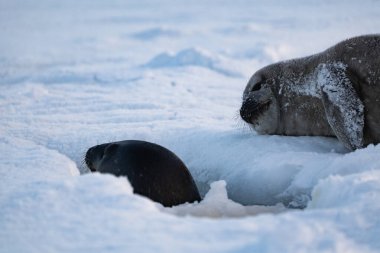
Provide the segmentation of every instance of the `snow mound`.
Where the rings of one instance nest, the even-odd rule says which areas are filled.
[[[4,198],[8,194],[17,189],[25,187],[25,184],[37,180],[41,180],[41,175],[43,175],[44,180],[48,181],[67,178],[78,175],[80,174],[74,162],[67,157],[55,151],[36,144],[32,142],[16,138],[12,138],[1,136],[0,139],[0,152],[2,155],[2,159],[0,173],[0,177],[6,182],[12,182],[12,184],[0,184],[0,199]]]
[[[380,194],[380,170],[367,171],[362,173],[357,173],[346,176],[339,175],[329,176],[327,179],[321,180],[313,190],[312,195],[312,200],[308,206],[309,209],[324,208],[346,208],[354,206],[356,210],[363,211],[371,211],[372,207],[371,203],[375,202]],[[361,202],[361,206],[357,204]]]
[[[123,222],[125,218],[138,220],[140,215],[154,217],[158,210],[155,203],[147,199],[132,194],[132,189],[125,178],[118,178],[108,175],[96,174],[51,181],[33,181],[18,188],[1,201],[0,218],[0,252],[33,252],[76,251],[81,247],[89,247],[88,241],[92,240],[91,246],[101,251],[108,247],[104,242],[111,239],[108,235],[112,234],[113,245],[126,239],[130,241],[134,234],[120,233],[113,229],[131,228],[129,222]],[[142,222],[140,228],[146,227]],[[61,234],[57,239],[57,233]],[[19,240],[20,236],[24,239]],[[78,231],[81,231],[79,236]]]
[[[294,177],[291,184],[284,192],[281,196],[285,198],[293,198],[293,204],[296,206],[303,206],[307,204],[306,199],[310,200],[311,192],[314,186],[318,184],[319,180],[327,178],[331,175],[338,175],[342,176],[351,175],[362,172],[375,170],[376,171],[380,171],[380,162],[378,158],[378,155],[380,151],[380,145],[375,146],[371,145],[365,149],[355,150],[357,151],[337,156],[325,163],[317,164],[316,170],[310,169],[300,170]],[[294,196],[299,196],[298,198],[294,198]]]
[[[193,48],[189,48],[178,52],[177,54],[162,53],[156,56],[150,61],[145,66],[155,68],[168,67],[192,66],[199,66],[207,68],[213,68],[215,60],[206,52],[198,49]]]
[[[313,190],[312,196],[312,200],[309,204],[307,210],[312,212],[325,210],[324,214],[333,216],[337,226],[341,231],[345,231],[346,235],[356,239],[357,243],[370,245],[377,250],[380,248],[380,244],[378,237],[380,230],[378,225],[380,221],[378,214],[380,210],[378,205],[380,193],[380,169],[360,173],[345,176],[335,175],[320,181]]]
[[[195,48],[190,48],[179,51],[177,54],[163,53],[156,56],[143,66],[150,68],[167,68],[180,67],[193,66],[200,67],[212,70],[227,76],[237,76],[238,74],[228,70],[220,67],[219,64],[220,60],[213,56],[207,51]]]
[[[176,30],[166,28],[156,27],[157,28],[153,28],[141,31],[133,34],[132,37],[133,37],[140,40],[151,40],[163,37],[168,37],[172,38],[180,36],[180,32]]]

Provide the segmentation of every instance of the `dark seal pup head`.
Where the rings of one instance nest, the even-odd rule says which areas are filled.
[[[159,145],[143,141],[131,140],[103,144],[92,147],[86,152],[85,161],[90,170],[94,172],[109,173],[118,176],[126,176],[133,187],[135,193],[145,196],[168,207],[188,202],[190,203],[201,200],[198,190],[190,173],[184,164],[174,153]]]

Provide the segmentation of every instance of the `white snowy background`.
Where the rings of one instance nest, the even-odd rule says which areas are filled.
[[[243,90],[250,76],[261,67],[277,61],[316,53],[344,39],[357,35],[380,32],[380,0],[330,1],[326,0],[252,1],[245,0],[223,1],[165,1],[38,0],[0,0],[0,252],[341,252],[380,252],[380,145],[372,146],[349,153],[336,139],[319,137],[258,136],[243,123],[238,114]],[[140,139],[161,144],[176,153],[189,168],[204,198],[203,202],[166,208],[143,197],[134,195],[127,180],[109,175],[88,174],[82,160],[87,148],[97,144],[126,139]],[[283,204],[306,209],[287,208]]]

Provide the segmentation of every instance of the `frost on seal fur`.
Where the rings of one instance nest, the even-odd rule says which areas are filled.
[[[327,119],[338,139],[347,147],[351,149],[359,148],[363,146],[364,111],[364,106],[358,96],[350,80],[347,76],[346,71],[347,66],[342,63],[333,63],[331,64],[322,64],[318,67],[319,71],[318,76],[318,80],[322,93],[322,98],[326,113]]]

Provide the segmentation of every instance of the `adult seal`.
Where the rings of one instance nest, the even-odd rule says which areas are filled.
[[[92,147],[88,150],[85,157],[85,161],[90,170],[102,173],[109,173],[118,176],[126,176],[134,189],[134,193],[142,195],[147,197],[154,201],[158,202],[167,207],[177,205],[188,202],[193,202],[201,200],[198,190],[190,173],[184,164],[174,153],[159,145],[143,141],[131,140],[103,144]]]
[[[376,144],[380,142],[380,35],[365,35],[343,41],[321,53],[306,57],[272,64],[257,71],[250,79],[243,93],[243,100],[240,112],[242,119],[248,123],[260,134],[270,134],[299,136],[303,135],[314,136],[336,136],[344,146],[351,150],[364,147],[371,143]]]

